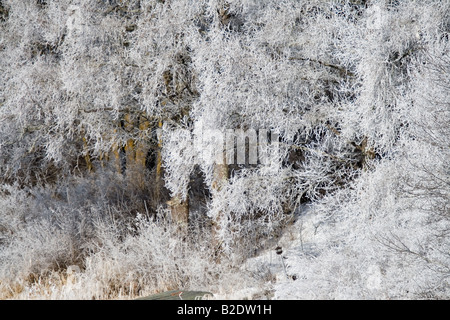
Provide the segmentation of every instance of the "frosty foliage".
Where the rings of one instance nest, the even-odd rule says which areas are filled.
[[[445,0],[402,1],[378,0],[284,0],[84,0],[24,1],[0,0],[0,284],[0,297],[97,299],[127,297],[179,288],[204,289],[230,296],[247,287],[259,288],[256,297],[270,297],[266,285],[275,298],[376,298],[448,298],[450,268],[449,217],[450,3]],[[261,259],[277,245],[284,246],[287,268],[283,280]],[[82,271],[72,278],[64,273],[73,264]],[[246,266],[253,261],[258,264],[254,271]],[[243,162],[238,161],[242,151],[247,155]]]

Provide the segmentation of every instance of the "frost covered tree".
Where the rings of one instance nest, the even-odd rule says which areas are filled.
[[[406,296],[405,291],[445,298],[448,273],[448,190],[449,1],[333,0],[284,1],[266,0],[84,0],[24,1],[0,0],[0,190],[4,204],[17,199],[39,204],[30,221],[22,207],[20,218],[9,211],[0,217],[0,231],[5,243],[2,262],[26,242],[26,235],[15,238],[9,235],[37,232],[41,240],[53,228],[65,236],[68,231],[67,247],[79,246],[80,254],[49,250],[59,257],[42,266],[68,264],[75,255],[94,276],[93,265],[121,257],[130,269],[141,275],[146,266],[155,267],[165,244],[174,244],[175,271],[184,261],[190,239],[210,256],[221,257],[210,264],[228,263],[237,266],[262,250],[274,245],[288,228],[297,232],[299,220],[314,224],[313,251],[303,248],[290,260],[289,269],[300,280],[292,288],[298,292],[308,292],[315,287],[328,292],[328,297],[391,297]],[[375,292],[364,287],[365,279],[378,271],[387,280]],[[157,248],[154,258],[133,249],[141,238]],[[400,264],[402,256],[417,258],[402,277]],[[408,283],[407,277],[426,269],[433,270],[414,280],[417,286]],[[167,217],[175,228],[174,234],[164,223]],[[24,226],[23,221],[40,226],[36,230]],[[98,226],[98,211],[106,220]],[[152,232],[168,239],[151,239]],[[311,211],[315,216],[305,221]],[[330,281],[320,283],[320,276]]]
[[[272,221],[279,221],[281,214],[295,211],[303,199],[312,199],[333,188],[353,160],[352,147],[331,142],[335,139],[331,116],[337,102],[345,95],[346,86],[353,74],[346,64],[330,54],[331,50],[338,50],[332,34],[340,28],[351,27],[345,18],[340,17],[337,7],[323,2],[291,2],[281,3],[264,1],[260,2],[231,2],[224,8],[219,8],[214,23],[208,33],[197,35],[197,47],[193,47],[195,68],[200,71],[199,77],[201,94],[194,107],[193,112],[204,130],[218,130],[223,133],[228,129],[249,130],[269,130],[281,136],[279,141],[271,141],[279,145],[279,157],[271,159],[270,165],[244,166],[220,173],[220,166],[205,169],[207,183],[213,188],[215,179],[224,179],[223,175],[230,175],[229,180],[221,182],[222,186],[214,192],[210,214],[221,226],[222,237],[235,228],[232,224],[237,221],[241,227],[247,225],[239,234],[259,234],[253,228],[272,226]],[[315,31],[321,37],[311,37]],[[308,12],[314,19],[308,20]],[[327,174],[334,170],[337,175]],[[336,170],[337,166],[344,170]],[[224,24],[224,14],[227,18]],[[322,19],[327,19],[326,25]]]

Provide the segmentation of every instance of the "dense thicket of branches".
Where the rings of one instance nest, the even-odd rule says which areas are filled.
[[[275,285],[277,297],[448,298],[450,267],[449,215],[450,7],[449,1],[327,0],[260,0],[79,0],[27,1],[0,0],[0,296],[30,295],[44,286],[67,288],[69,279],[52,278],[74,263],[82,268],[82,277],[70,287],[75,296],[105,298],[186,286],[201,286],[227,292],[226,284],[261,287],[271,278],[263,264],[256,273],[239,268],[246,260],[277,244],[287,229],[301,239],[301,247],[293,245],[288,254],[288,276],[298,280]],[[252,152],[252,132],[258,160],[235,163],[239,145],[230,147],[216,136],[227,132],[232,142],[243,132],[248,135],[247,155]],[[70,297],[65,288],[43,296]],[[75,288],[89,282],[93,285],[82,293]],[[229,281],[233,274],[247,280]]]

